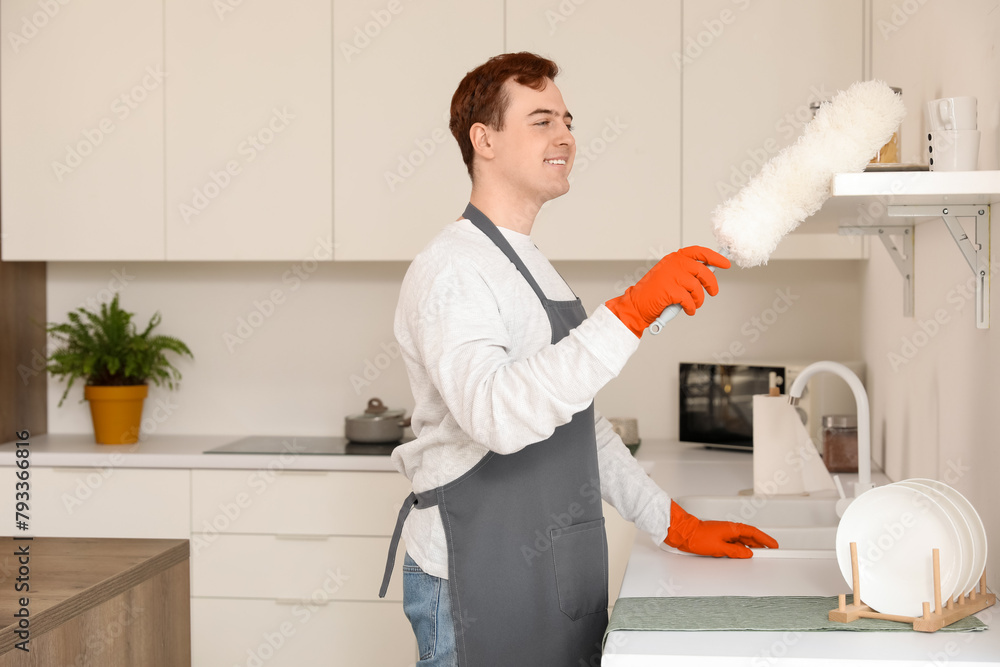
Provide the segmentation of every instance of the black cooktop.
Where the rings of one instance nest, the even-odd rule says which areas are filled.
[[[397,445],[409,440],[387,443],[357,443],[349,441],[345,438],[333,436],[250,436],[204,452],[208,454],[253,454],[276,455],[284,454],[301,455],[389,455]]]

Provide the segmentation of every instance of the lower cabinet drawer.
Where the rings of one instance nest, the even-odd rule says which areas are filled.
[[[251,535],[195,534],[191,535],[191,588],[193,596],[241,598],[272,598],[310,600],[342,600],[377,601],[390,538],[374,537]],[[402,564],[405,545],[401,540],[391,583],[385,600],[402,601]]]
[[[192,470],[191,528],[193,532],[251,534],[299,534],[387,536],[392,534],[400,507],[410,492],[411,486],[405,475],[394,472],[298,471],[298,470]]]
[[[259,599],[209,599],[194,597],[191,602],[192,646],[192,667],[401,667],[414,664],[417,656],[416,642],[400,603],[331,601],[321,605],[301,603],[291,604]]]

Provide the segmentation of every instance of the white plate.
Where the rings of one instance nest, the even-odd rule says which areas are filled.
[[[923,602],[934,603],[932,548],[938,548],[942,591],[956,590],[961,567],[961,548],[956,527],[944,509],[927,495],[913,488],[892,484],[867,491],[853,501],[847,509],[838,526],[836,545],[838,563],[848,587],[853,584],[850,550],[850,542],[858,543],[860,595],[863,602],[881,613],[909,616],[921,616]]]
[[[950,592],[942,588],[942,599],[955,598],[964,594],[964,586],[971,575],[975,554],[972,532],[963,512],[947,495],[932,486],[915,479],[909,479],[898,482],[897,484],[910,487],[927,494],[933,500],[942,506],[956,527],[961,547],[961,557],[960,570],[955,589]]]
[[[961,588],[961,594],[968,594],[976,587],[984,571],[987,555],[987,535],[981,519],[974,507],[961,493],[944,483],[936,480],[915,478],[907,481],[923,483],[936,489],[950,499],[962,512],[971,530],[974,557],[969,578]]]

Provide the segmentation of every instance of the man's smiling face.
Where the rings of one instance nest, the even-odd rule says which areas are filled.
[[[567,193],[570,187],[568,179],[575,158],[576,146],[571,130],[572,115],[568,112],[560,91],[553,81],[549,80],[541,91],[516,83],[511,79],[504,83],[509,102],[504,119],[503,131],[493,131],[496,166],[511,194],[534,201],[539,205]]]

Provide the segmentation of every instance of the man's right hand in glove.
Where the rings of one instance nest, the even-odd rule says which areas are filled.
[[[701,246],[690,246],[665,256],[634,285],[621,296],[607,301],[605,305],[638,337],[670,304],[679,304],[688,315],[693,315],[696,309],[703,304],[705,290],[714,297],[718,292],[718,284],[715,276],[707,265],[725,268],[731,267],[730,261],[717,252]]]

